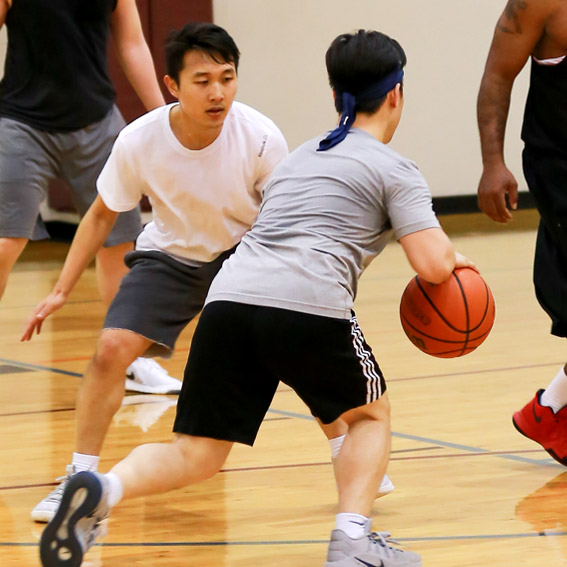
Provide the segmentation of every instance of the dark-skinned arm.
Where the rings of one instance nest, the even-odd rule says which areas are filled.
[[[496,222],[506,223],[513,218],[508,207],[517,209],[518,193],[518,185],[514,176],[505,165],[504,154],[504,138],[509,111],[512,88],[515,80],[529,58],[544,32],[547,19],[553,8],[553,0],[509,0],[496,26],[478,96],[477,113],[483,164],[483,171],[478,188],[478,199],[481,210]]]

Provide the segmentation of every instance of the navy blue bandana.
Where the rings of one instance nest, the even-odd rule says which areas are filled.
[[[317,151],[325,151],[333,147],[345,139],[356,118],[355,106],[357,102],[364,102],[372,100],[377,100],[385,96],[399,83],[401,83],[404,74],[403,69],[397,69],[389,74],[360,93],[356,97],[348,92],[341,93],[343,109],[339,124],[326,138],[321,141]]]

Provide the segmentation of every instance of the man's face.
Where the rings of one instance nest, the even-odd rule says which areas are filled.
[[[199,50],[193,50],[186,53],[184,57],[184,66],[180,73],[178,82],[170,80],[168,87],[171,93],[179,100],[180,106],[184,119],[188,121],[191,127],[201,129],[220,129],[235,97],[238,82],[235,68],[233,63],[219,63],[215,61],[207,54]]]

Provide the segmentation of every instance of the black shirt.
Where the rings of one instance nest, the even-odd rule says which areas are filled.
[[[561,63],[554,65],[542,65],[532,60],[529,95],[526,104],[522,133],[522,137],[528,149],[567,154],[567,57]]]
[[[118,0],[15,0],[7,13],[6,22],[8,41],[4,76],[0,84],[0,116],[9,117],[45,131],[69,131],[79,129],[102,119],[110,110],[114,102],[115,92],[108,74],[107,61],[107,47],[110,30],[110,18]]]

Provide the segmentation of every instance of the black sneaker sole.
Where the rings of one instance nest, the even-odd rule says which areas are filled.
[[[75,533],[75,528],[78,521],[92,514],[98,505],[102,496],[102,487],[99,480],[92,473],[84,472],[79,472],[71,478],[63,494],[61,503],[55,515],[43,531],[40,542],[40,557],[43,567],[80,567],[85,551]],[[79,506],[71,510],[72,499],[80,489],[86,489],[86,496]],[[62,537],[60,533],[67,534]]]

